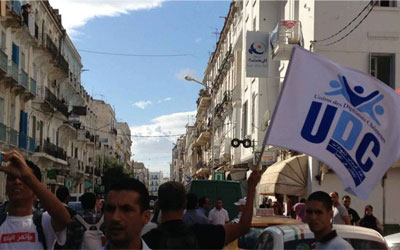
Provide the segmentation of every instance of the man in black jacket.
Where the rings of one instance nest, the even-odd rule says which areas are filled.
[[[253,214],[253,205],[255,193],[255,189],[260,179],[261,175],[259,171],[253,171],[248,180],[248,187],[247,202],[239,223],[235,224],[215,225],[203,225],[197,224],[187,227],[182,221],[186,200],[184,187],[181,183],[175,182],[168,182],[163,184],[159,187],[158,194],[159,204],[162,214],[161,218],[162,222],[158,228],[154,229],[143,236],[144,240],[151,249],[222,249],[227,244],[238,238],[238,237],[247,233],[250,227]]]

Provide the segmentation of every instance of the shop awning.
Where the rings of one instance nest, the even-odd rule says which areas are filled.
[[[307,180],[308,156],[304,155],[298,155],[290,158],[276,163],[267,168],[267,169],[263,174],[260,181],[259,193],[262,194],[272,195],[276,193],[290,195],[303,196],[306,194],[307,186]]]

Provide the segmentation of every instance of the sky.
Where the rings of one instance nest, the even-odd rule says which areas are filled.
[[[50,0],[50,4],[61,11],[63,24],[83,59],[82,83],[88,92],[96,99],[103,99],[114,107],[118,122],[128,122],[131,129],[133,161],[143,162],[152,171],[163,171],[164,176],[169,176],[169,167],[172,157],[172,149],[178,135],[185,133],[185,124],[194,122],[196,111],[196,101],[201,85],[183,80],[185,75],[189,75],[201,82],[211,52],[214,51],[218,36],[215,32],[220,32],[224,23],[224,18],[228,13],[230,1],[175,1],[153,0]],[[160,135],[169,137],[146,137]]]

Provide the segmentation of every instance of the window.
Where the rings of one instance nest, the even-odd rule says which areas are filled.
[[[19,46],[17,46],[17,45],[13,43],[12,46],[12,61],[17,65],[19,65]]]
[[[248,110],[248,103],[247,101],[243,104],[242,117],[242,136],[243,138],[247,136],[248,128],[247,130],[247,126],[248,120],[247,122]]]
[[[377,6],[386,7],[397,7],[397,5],[396,0],[377,0]]]
[[[375,77],[389,86],[393,88],[395,88],[395,74],[394,65],[395,59],[393,54],[371,54],[370,57],[370,74]]]

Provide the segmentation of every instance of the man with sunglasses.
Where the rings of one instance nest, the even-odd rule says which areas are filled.
[[[353,247],[346,241],[337,235],[336,231],[332,227],[331,221],[333,217],[332,200],[329,194],[321,191],[318,191],[311,194],[308,198],[306,205],[306,220],[309,226],[310,230],[314,233],[316,242],[315,243],[315,249],[353,249]]]

